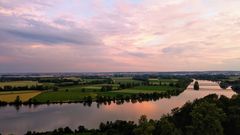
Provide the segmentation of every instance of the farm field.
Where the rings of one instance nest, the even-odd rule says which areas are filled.
[[[162,79],[154,78],[150,78],[148,79],[149,83],[155,85],[153,84],[159,85],[160,84],[165,85],[169,85],[170,83],[174,84],[179,81],[177,80],[179,79]]]
[[[0,87],[9,86],[15,87],[20,86],[28,86],[37,85],[41,85],[41,83],[39,83],[36,81],[13,81],[9,82],[0,82]]]
[[[114,96],[117,94],[115,93],[110,92],[112,91],[106,92],[101,92],[101,86],[105,85],[107,84],[95,84],[93,85],[86,86],[76,85],[72,86],[60,87],[58,91],[47,91],[40,94],[33,98],[40,102],[47,102],[48,100],[52,102],[67,101],[78,101],[83,100],[84,97],[91,96],[93,100],[95,100],[97,95],[103,95]],[[118,84],[108,84],[113,86],[113,88],[118,86]]]
[[[90,97],[94,98],[98,95],[95,93],[84,92],[78,91],[65,91],[61,90],[59,91],[53,92],[55,91],[48,92],[44,92],[34,97],[38,102],[42,102],[43,103],[48,101],[48,100],[52,102],[69,101],[77,101],[81,100],[85,97],[88,96],[92,96]]]
[[[31,91],[18,91],[4,92],[0,92],[0,100],[6,102],[12,102],[17,98],[15,97],[19,96],[21,101],[28,101],[29,99],[34,97],[41,93],[41,91],[29,90]]]
[[[176,87],[166,86],[137,86],[137,87],[126,89],[115,91],[116,92],[131,93],[148,93],[159,92],[163,92],[171,90],[173,90],[177,89]]]
[[[118,83],[116,84],[121,83],[136,83],[143,82],[138,80],[133,80],[132,77],[112,77],[112,81],[113,79],[114,83]]]
[[[160,92],[158,93],[179,89],[174,85],[169,84],[175,84],[179,81],[176,79],[168,79],[150,78],[148,81],[151,82],[162,82],[158,84],[160,85],[154,84],[149,83],[148,85],[146,81],[135,80],[131,77],[113,77],[109,80],[114,80],[109,82],[108,78],[97,78],[85,79],[79,80],[82,78],[74,77],[67,77],[66,79],[70,79],[76,81],[82,82],[82,80],[85,82],[91,82],[89,83],[74,83],[67,81],[62,80],[59,78],[47,78],[41,83],[31,81],[5,82],[1,82],[2,86],[6,85],[17,86],[23,86],[30,85],[28,86],[39,84],[47,86],[51,86],[48,89],[38,93],[26,91],[20,91],[17,93],[11,92],[5,93],[4,97],[4,101],[12,101],[16,99],[17,94],[18,94],[23,102],[31,98],[38,102],[44,103],[51,102],[58,102],[81,101],[86,100],[87,97],[91,97],[92,101],[96,100],[96,96],[103,96],[116,97],[121,95],[124,96],[141,93],[149,93]],[[1,97],[0,101],[1,100],[3,101]]]
[[[81,87],[83,86],[73,86],[65,87],[61,88],[57,91],[44,92],[40,94],[33,98],[40,102],[47,102],[48,100],[51,102],[56,102],[65,101],[63,102],[70,101],[79,101],[84,99],[84,97],[91,96],[94,101],[96,98],[96,96],[107,96],[114,97],[120,94],[124,96],[132,94],[141,93],[148,93],[159,92],[163,92],[176,89],[176,87],[164,86],[139,86],[132,88],[120,90],[116,90],[105,92],[101,92],[100,89],[101,89],[100,84],[96,85],[92,85],[88,86]],[[82,88],[86,88],[83,92]]]

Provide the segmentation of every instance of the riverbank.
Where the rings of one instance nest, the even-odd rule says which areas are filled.
[[[170,113],[172,109],[183,106],[186,102],[193,101],[200,98],[204,97],[210,94],[216,93],[218,95],[224,95],[229,98],[236,93],[231,90],[232,89],[222,90],[216,83],[208,81],[198,81],[201,89],[197,91],[193,89],[192,83],[187,89],[177,96],[172,96],[169,98],[164,98],[154,101],[146,101],[138,102],[126,101],[122,104],[119,104],[111,102],[111,104],[105,103],[99,104],[95,102],[92,102],[91,106],[81,103],[74,103],[70,104],[66,103],[60,104],[46,104],[34,106],[9,106],[1,107],[0,112],[0,132],[6,134],[10,134],[21,135],[27,132],[28,130],[41,132],[48,131],[62,127],[68,126],[72,129],[77,129],[79,125],[83,125],[89,129],[95,128],[94,129],[98,128],[100,123],[103,122],[119,120],[133,121],[137,123],[137,121],[141,115],[145,115],[151,119],[157,120],[165,114]]]
[[[25,135],[49,135],[53,134],[72,135],[96,135],[94,134],[103,135],[108,134],[115,135],[113,134],[130,135],[141,134],[164,135],[168,134],[181,135],[186,135],[184,134],[193,135],[200,135],[204,134],[219,135],[237,135],[240,133],[240,129],[238,128],[238,124],[240,120],[240,116],[238,112],[240,105],[240,96],[237,95],[230,99],[223,96],[219,97],[214,94],[213,95],[209,95],[201,99],[196,100],[192,103],[188,102],[183,107],[179,108],[173,110],[171,114],[166,115],[157,120],[148,119],[146,115],[143,115],[139,118],[138,123],[131,121],[118,120],[114,122],[109,121],[105,123],[100,123],[99,128],[97,129],[88,129],[83,126],[80,126],[76,129],[72,129],[68,127],[63,128],[59,128],[52,131],[42,132],[34,132],[28,131]]]
[[[192,81],[191,79],[184,79],[180,79],[176,81],[176,79],[170,80],[172,79],[164,80],[165,79],[160,80],[165,82],[164,83],[156,84],[156,80],[150,84],[146,85],[143,81],[140,86],[140,84],[132,84],[128,83],[130,81],[136,81],[134,80],[128,80],[124,79],[124,82],[128,81],[127,82],[124,87],[118,84],[119,87],[123,87],[125,89],[113,89],[112,87],[118,85],[114,84],[102,84],[94,85],[94,91],[92,86],[81,86],[77,85],[60,87],[58,90],[46,91],[42,91],[41,94],[29,99],[28,101],[22,101],[20,97],[16,97],[16,99],[12,102],[0,101],[0,106],[13,105],[19,106],[20,105],[37,105],[41,104],[72,103],[83,103],[87,105],[91,105],[93,101],[101,104],[104,103],[108,103],[112,101],[120,104],[125,101],[130,102],[128,101],[138,102],[154,100],[157,100],[161,98],[168,98],[172,96],[175,96],[183,92]],[[101,85],[101,89],[97,88],[97,86],[100,87]],[[131,85],[134,87],[127,86]],[[88,87],[89,89],[85,89]]]

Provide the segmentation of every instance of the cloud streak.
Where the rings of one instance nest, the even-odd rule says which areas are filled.
[[[240,45],[240,11],[238,6],[240,3],[238,0],[232,0],[227,2],[224,0],[174,0],[170,1],[166,0],[142,0],[138,1],[122,0],[111,1],[104,0],[94,1],[74,0],[70,2],[65,0],[54,0],[49,2],[24,0],[20,2],[16,0],[0,0],[0,66],[0,72],[35,72],[74,71],[78,72],[85,71],[164,71],[187,70],[239,70]]]

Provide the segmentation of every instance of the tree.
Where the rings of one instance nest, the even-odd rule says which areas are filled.
[[[199,90],[199,85],[198,81],[195,81],[194,86],[194,90]]]
[[[230,86],[226,83],[221,81],[219,85],[222,89],[226,89]]]
[[[175,124],[168,119],[168,116],[163,116],[158,122],[156,126],[156,131],[155,129],[154,134],[165,135],[181,135],[181,134],[180,130],[176,128]]]
[[[22,103],[19,96],[17,96],[14,102],[17,106],[18,105]]]
[[[194,107],[191,113],[190,114],[192,118],[192,123],[191,127],[192,127],[190,132],[195,135],[223,135],[223,128],[221,124],[226,116],[222,109],[217,107],[215,104],[204,101],[194,106]]]
[[[152,135],[153,131],[155,130],[154,123],[153,121],[148,121],[147,117],[146,115],[142,115],[139,120],[138,119],[139,124],[138,128],[136,128],[132,131],[137,135]]]

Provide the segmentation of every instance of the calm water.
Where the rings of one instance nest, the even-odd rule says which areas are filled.
[[[35,131],[46,131],[62,127],[68,126],[72,128],[76,128],[80,125],[83,125],[88,128],[98,128],[99,122],[113,121],[118,119],[123,120],[129,120],[136,121],[143,114],[148,116],[148,118],[159,119],[162,115],[170,112],[172,108],[180,107],[188,101],[193,101],[194,99],[203,97],[209,94],[215,93],[219,95],[224,95],[230,97],[235,94],[229,87],[227,90],[223,90],[219,87],[217,83],[212,82],[208,81],[199,81],[200,86],[200,90],[198,91],[193,90],[193,83],[182,93],[178,96],[172,97],[169,99],[166,98],[156,101],[137,103],[125,103],[122,105],[110,104],[112,105],[101,105],[99,109],[96,103],[93,103],[91,107],[87,107],[82,104],[64,104],[42,105],[35,107],[22,106],[17,112],[16,107],[10,106],[0,108],[0,133],[5,134],[25,134],[28,130]]]

